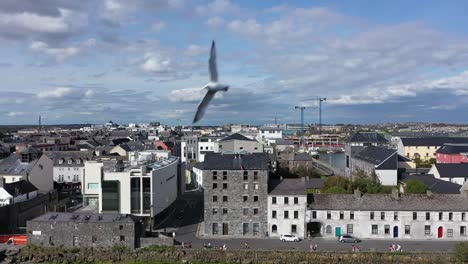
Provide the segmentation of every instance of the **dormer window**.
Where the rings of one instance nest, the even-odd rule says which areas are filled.
[[[59,164],[63,164],[63,160],[59,160]]]
[[[68,160],[68,164],[72,164],[72,160]]]
[[[76,163],[79,164],[81,163],[81,160],[77,160]]]

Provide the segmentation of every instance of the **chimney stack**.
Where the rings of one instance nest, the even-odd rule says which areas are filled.
[[[392,189],[392,198],[397,199],[397,201],[400,197],[399,198],[400,194],[398,189]]]
[[[356,188],[354,191],[354,195],[355,199],[359,200],[360,199],[362,195],[360,190],[358,189],[360,188]]]
[[[434,196],[434,195],[431,190],[427,190],[426,193],[429,198],[433,198]]]

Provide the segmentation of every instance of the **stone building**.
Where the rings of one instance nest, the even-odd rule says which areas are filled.
[[[110,214],[91,214],[61,213],[52,212],[47,213],[27,222],[28,243],[33,245],[48,246],[81,247],[111,247],[115,245],[121,245],[133,249],[138,246],[136,236],[137,238],[135,223],[128,215]]]
[[[204,232],[205,236],[253,237],[265,237],[268,231],[267,212],[267,206],[269,167],[269,161],[267,153],[241,154],[229,154],[211,153],[206,155],[203,167],[204,205]]]
[[[421,194],[399,194],[395,192],[391,194],[362,194],[358,190],[353,194],[314,194],[312,201],[308,206],[307,226],[313,234],[318,234],[326,238],[338,237],[343,234],[351,234],[361,239],[392,239],[425,240],[467,240],[468,212],[468,200],[466,190],[464,195],[456,194],[449,195]]]
[[[305,189],[306,182],[305,178],[299,179],[292,179],[274,180],[270,181],[270,189],[268,197],[268,215],[269,235],[272,237],[278,237],[283,234],[291,234],[303,238],[306,236],[305,229],[307,204],[306,187]]]

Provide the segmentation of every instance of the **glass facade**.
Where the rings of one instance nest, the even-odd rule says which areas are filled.
[[[143,178],[143,212],[144,214],[148,214],[151,213],[151,179],[149,178]]]
[[[103,181],[102,184],[102,210],[105,211],[119,211],[120,200],[119,191],[119,182],[117,181]]]
[[[140,196],[141,198],[140,178],[131,178],[131,212],[134,214],[140,214],[141,212],[141,201]]]

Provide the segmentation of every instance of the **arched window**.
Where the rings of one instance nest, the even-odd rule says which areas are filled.
[[[277,233],[277,225],[272,225],[272,233]]]
[[[326,228],[326,232],[327,234],[331,234],[332,233],[332,229],[331,225],[327,225]]]

